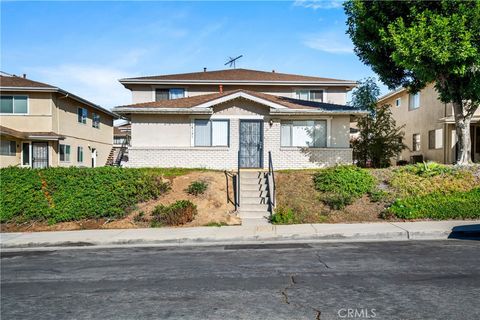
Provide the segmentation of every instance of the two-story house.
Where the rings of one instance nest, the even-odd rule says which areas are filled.
[[[43,168],[53,166],[72,166],[93,167],[105,165],[108,156],[112,149],[113,137],[113,120],[118,117],[113,113],[80,97],[54,86],[21,77],[2,74],[0,78],[0,93],[1,97],[0,116],[0,167],[15,166],[22,166],[36,168]]]
[[[408,148],[401,153],[397,160],[404,160],[409,162],[426,161],[433,161],[441,163],[450,164],[454,163],[456,159],[456,137],[455,124],[452,105],[441,102],[437,93],[433,85],[429,85],[417,94],[411,94],[404,88],[391,92],[380,98],[378,104],[382,105],[386,104],[391,106],[392,114],[397,123],[397,126],[405,126],[403,130],[405,133],[405,143]],[[474,115],[470,125],[471,139],[472,161],[476,162],[480,162],[480,108]]]
[[[344,80],[242,69],[234,69],[211,71],[200,72],[121,79],[121,83],[132,92],[132,104],[118,107],[113,110],[131,121],[131,135],[128,166],[139,167],[157,166],[162,167],[202,167],[214,169],[268,168],[268,155],[271,154],[276,169],[303,168],[313,168],[333,165],[339,163],[352,163],[352,151],[349,145],[350,121],[366,112],[346,106],[347,92],[355,86],[357,82]]]

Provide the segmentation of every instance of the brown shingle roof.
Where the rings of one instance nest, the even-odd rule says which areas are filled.
[[[273,72],[269,72],[238,68],[240,69],[231,69],[188,73],[151,76],[121,79],[120,82],[124,80],[180,80],[203,81],[288,81],[327,82],[351,83],[355,81],[309,76]]]
[[[195,96],[191,97],[169,100],[141,103],[116,107],[116,111],[122,112],[121,108],[132,108],[136,109],[153,108],[163,109],[174,108],[184,108],[186,109],[196,107],[202,104],[227,96],[240,92],[248,94],[252,96],[272,102],[288,108],[297,110],[299,109],[310,110],[337,111],[341,112],[350,111],[357,111],[354,108],[347,106],[328,103],[309,101],[267,94],[243,89],[237,89],[239,90],[227,91],[220,93],[215,93]]]
[[[6,76],[0,75],[0,86],[3,87],[35,87],[42,88],[40,87],[51,88],[56,88],[52,86],[47,84],[35,81],[21,77],[15,76]]]

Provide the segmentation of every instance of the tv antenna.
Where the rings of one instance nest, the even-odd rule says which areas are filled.
[[[230,69],[233,65],[234,70],[236,67],[236,60],[237,60],[244,56],[242,55],[240,55],[234,58],[230,57],[229,56],[229,60],[223,65],[229,65]]]

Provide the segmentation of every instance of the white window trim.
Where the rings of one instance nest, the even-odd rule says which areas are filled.
[[[205,118],[197,117],[192,117],[191,120],[191,142],[190,147],[195,148],[230,148],[232,143],[231,124],[231,118],[225,117],[219,115],[216,117]],[[223,146],[195,146],[195,120],[204,120],[215,121],[224,120],[228,122],[227,133],[228,134],[227,139],[227,145]]]
[[[84,162],[84,156],[85,154],[83,146],[77,146],[77,155],[76,159],[77,161],[75,162],[83,164]],[[80,161],[78,160],[79,152],[79,148],[83,149],[82,150],[82,161]]]
[[[152,88],[151,93],[151,101],[154,102],[156,101],[156,89],[184,89],[184,96],[185,98],[189,97],[189,94],[188,87],[180,86],[175,86],[159,85],[161,86],[156,85],[152,85],[151,88]],[[170,96],[170,93],[169,94]]]
[[[297,96],[297,91],[308,91],[309,93],[309,100],[310,98],[310,91],[321,90],[323,91],[323,98],[322,96],[323,101],[321,102],[326,103],[327,103],[327,89],[323,87],[308,87],[310,88],[294,87],[292,93],[292,98],[294,99],[298,99]],[[318,102],[319,101],[307,100],[306,101]]]
[[[59,142],[58,147],[58,162],[65,163],[71,163],[72,157],[72,150],[71,145],[67,144],[60,144]],[[69,156],[70,154],[69,160],[61,160],[60,155],[60,145],[70,146],[70,152]]]
[[[93,112],[92,113],[92,128],[99,129],[100,129],[101,119],[101,117],[99,113]],[[98,116],[98,127],[94,126],[95,122],[95,115]],[[88,117],[87,118],[88,120]]]
[[[303,148],[316,149],[320,149],[331,148],[331,142],[332,138],[331,131],[331,123],[332,117],[317,117],[313,119],[280,119],[279,123],[281,128],[281,122],[286,120],[287,121],[303,121],[307,120],[314,121],[319,121],[323,120],[326,121],[326,147],[311,147],[291,146],[281,146],[281,142],[280,143],[280,148]],[[281,140],[281,136],[280,135],[279,140],[280,142]],[[281,129],[279,133],[281,135]]]
[[[16,94],[1,94],[0,96],[4,96],[21,97],[26,97],[27,99],[27,112],[25,113],[0,113],[0,115],[5,116],[22,116],[29,115],[30,108],[29,107],[29,95],[27,94],[20,94],[22,95]],[[14,109],[14,106],[13,107]]]
[[[414,94],[409,94],[408,99],[408,109],[409,111],[413,111],[419,109],[421,107],[421,103],[420,98],[421,100],[421,95],[419,91],[418,93]],[[411,98],[416,95],[418,95],[418,106],[414,108],[412,106],[412,100],[415,100]]]

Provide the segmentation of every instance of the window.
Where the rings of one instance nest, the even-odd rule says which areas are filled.
[[[98,129],[100,126],[100,116],[99,114],[93,113],[92,118],[92,127],[93,127]]]
[[[323,90],[300,90],[296,91],[296,98],[302,100],[307,100],[319,102],[323,102],[323,98],[324,92]]]
[[[419,151],[421,147],[421,142],[420,138],[421,138],[420,134],[413,134],[412,145],[412,150],[415,151]]]
[[[28,97],[26,96],[1,96],[0,113],[5,114],[27,114],[28,112]]]
[[[79,146],[77,148],[77,162],[82,163],[83,161],[83,147]]]
[[[30,166],[30,144],[28,143],[23,143],[22,146],[22,165],[28,166],[29,164]]]
[[[395,105],[396,107],[400,107],[401,105],[401,98],[397,98],[395,101]]]
[[[418,109],[420,106],[420,93],[415,93],[417,94],[410,94],[409,97],[409,109],[411,110]]]
[[[194,146],[229,146],[229,120],[203,120],[197,119],[194,123]]]
[[[156,94],[155,99],[155,101],[169,100],[181,98],[185,97],[185,89],[181,88],[171,88],[169,89],[156,89],[155,94]]]
[[[121,145],[126,141],[126,137],[124,136],[114,136],[113,144],[117,145]]]
[[[77,115],[78,113],[78,123],[81,123],[86,124],[88,113],[87,109],[83,108],[78,108]]]
[[[60,161],[67,162],[71,161],[70,160],[70,145],[60,144]]]
[[[326,120],[319,120],[315,121],[309,120],[304,121],[281,121],[281,147],[310,147],[325,148],[327,145],[327,124]]]
[[[443,148],[443,129],[436,129],[438,130],[433,130],[429,131],[429,149],[439,149]]]
[[[0,155],[7,156],[15,156],[16,154],[16,143],[15,141],[5,140],[1,140],[0,151]]]

